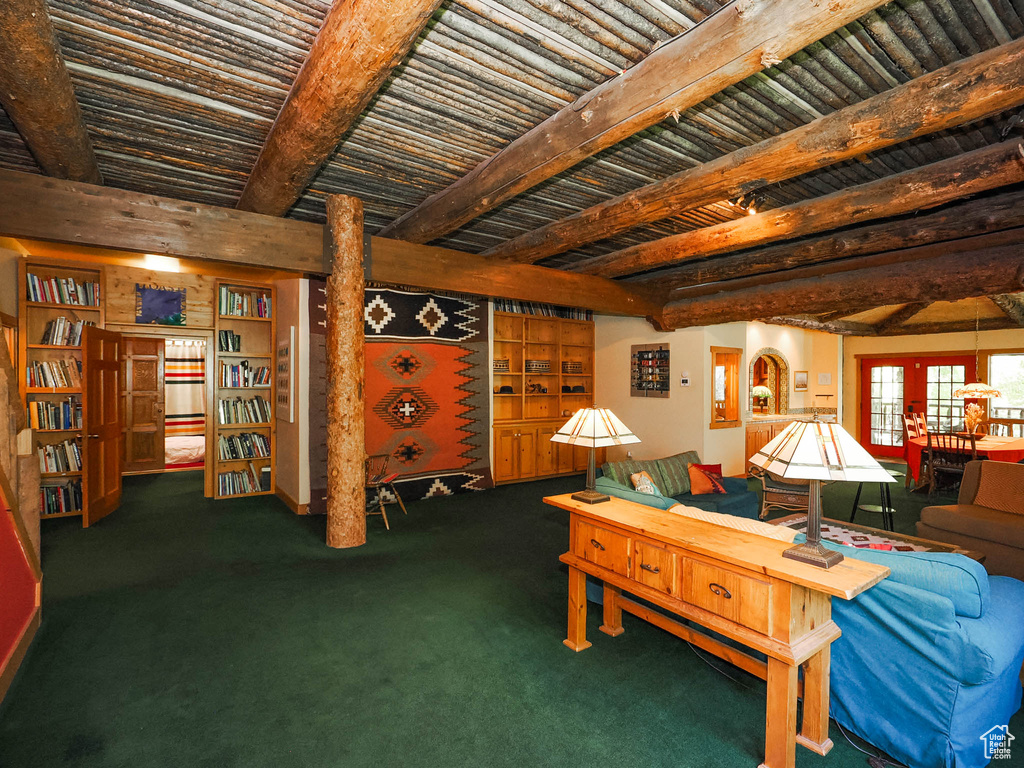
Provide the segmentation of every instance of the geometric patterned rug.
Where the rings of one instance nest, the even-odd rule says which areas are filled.
[[[408,500],[488,488],[493,485],[489,464],[488,299],[385,288],[367,288],[364,295],[366,440],[367,454],[390,454],[389,470],[401,473],[395,483],[400,494]]]
[[[846,528],[840,524],[824,522],[821,525],[821,538],[834,543],[861,548],[890,551],[917,551],[924,552],[931,551],[930,547],[913,543],[897,538],[886,536],[882,531],[878,534],[872,534]],[[779,524],[805,533],[807,525],[806,515]]]

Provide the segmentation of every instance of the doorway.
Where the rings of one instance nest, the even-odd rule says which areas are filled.
[[[949,432],[962,427],[964,400],[952,398],[952,393],[970,377],[974,380],[975,357],[969,355],[948,355],[881,358],[864,358],[861,362],[860,443],[875,456],[900,457],[904,455],[903,412],[923,412],[931,432]]]
[[[123,472],[127,474],[204,469],[206,462],[207,430],[207,339],[201,338],[173,337],[148,333],[137,335],[125,335],[123,364],[124,388]]]

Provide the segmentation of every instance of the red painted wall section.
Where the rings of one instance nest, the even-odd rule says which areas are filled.
[[[36,580],[21,545],[10,511],[0,493],[0,672],[5,668],[18,642],[36,610]]]

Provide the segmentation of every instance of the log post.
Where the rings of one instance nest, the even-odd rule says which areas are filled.
[[[354,547],[366,543],[365,500],[364,337],[363,312],[364,275],[363,270],[363,206],[359,199],[342,195],[330,195],[326,202],[327,229],[332,267],[327,280],[326,342],[327,396],[327,545],[336,548]]]

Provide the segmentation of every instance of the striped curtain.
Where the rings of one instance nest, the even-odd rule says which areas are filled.
[[[205,435],[205,415],[206,411],[205,394],[205,342],[168,339],[165,346],[165,436]]]

